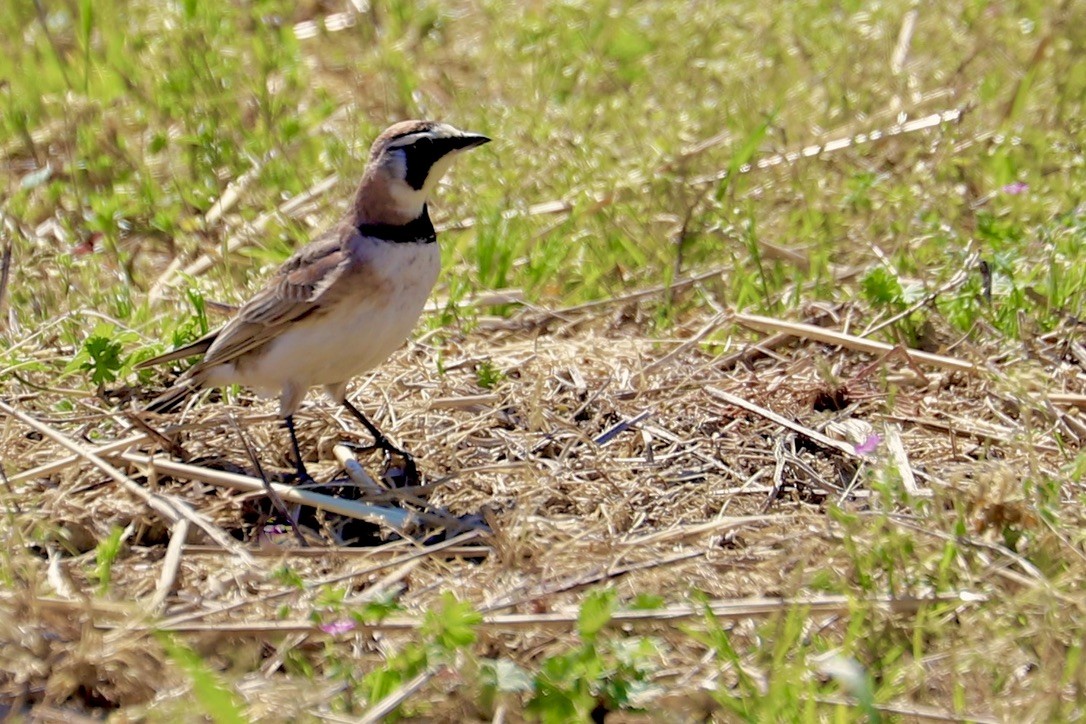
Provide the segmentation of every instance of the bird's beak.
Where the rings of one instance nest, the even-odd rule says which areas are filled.
[[[465,150],[477,147],[486,144],[492,140],[488,137],[481,134],[465,132],[460,136],[447,139],[455,150]]]

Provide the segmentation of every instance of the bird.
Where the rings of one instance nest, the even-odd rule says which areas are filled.
[[[341,220],[293,254],[224,326],[184,346],[141,362],[139,369],[196,356],[202,357],[145,408],[153,412],[169,412],[201,388],[240,384],[264,395],[278,395],[280,417],[289,431],[298,479],[312,481],[303,463],[293,418],[310,387],[323,386],[330,398],[358,420],[375,440],[372,447],[402,458],[405,477],[411,482],[419,479],[413,456],[395,445],[345,396],[350,379],[381,364],[402,345],[415,327],[440,271],[440,254],[428,209],[429,198],[457,155],[491,141],[484,134],[462,131],[444,122],[408,119],[391,125],[375,139],[354,198]]]

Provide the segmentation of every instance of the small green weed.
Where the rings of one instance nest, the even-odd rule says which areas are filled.
[[[196,702],[203,714],[217,724],[245,724],[250,720],[245,713],[243,702],[221,681],[219,677],[197,653],[190,648],[176,641],[173,637],[166,634],[159,634],[158,639],[162,645],[169,659],[187,675],[193,684],[192,692]]]
[[[468,603],[460,601],[451,593],[444,593],[439,605],[425,614],[420,633],[421,641],[408,643],[386,661],[385,665],[367,674],[361,682],[363,698],[374,704],[388,695],[405,682],[434,665],[452,662],[457,652],[468,648],[475,640],[475,628],[481,620],[480,614]]]
[[[108,536],[100,541],[95,548],[95,566],[93,576],[97,579],[99,595],[104,595],[109,591],[112,579],[112,570],[115,562],[121,553],[124,536],[124,529],[114,526]]]
[[[479,386],[487,390],[492,390],[498,387],[506,378],[505,373],[501,370],[489,359],[485,359],[477,363],[475,371],[476,375],[476,380]]]
[[[604,627],[610,622],[616,608],[617,598],[613,589],[591,591],[582,602],[578,619],[578,630],[582,644],[569,651],[548,656],[540,662],[538,672],[532,677],[531,694],[525,709],[545,722],[561,722],[587,719],[595,711],[637,710],[637,702],[652,689],[651,678],[659,655],[656,642],[646,637],[613,638],[603,636]]]

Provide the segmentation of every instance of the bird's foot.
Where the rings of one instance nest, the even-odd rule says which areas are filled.
[[[313,477],[309,474],[303,461],[301,452],[294,424],[292,415],[289,415],[284,418],[284,424],[289,431],[294,457],[294,461],[296,472],[293,484],[298,485],[314,486],[318,484]]]
[[[382,475],[394,488],[411,487],[420,484],[420,477],[416,463],[413,456],[405,451],[397,449],[392,450],[384,449],[385,455],[385,467]],[[399,467],[393,466],[393,455],[399,456],[403,464]]]
[[[317,486],[318,484],[316,480],[310,475],[304,465],[299,465],[292,477],[291,484],[295,486]]]
[[[374,443],[366,445],[353,442],[344,442],[343,445],[356,453],[370,453],[380,449],[384,457],[384,468],[380,477],[388,483],[390,487],[397,488],[414,486],[420,484],[420,475],[413,455],[394,445],[386,438],[382,437]],[[395,464],[398,457],[400,464]]]
[[[412,455],[406,451],[396,446],[356,407],[348,400],[344,399],[342,403],[346,410],[362,424],[374,438],[374,444],[366,450],[381,449],[385,455],[385,469],[382,475],[393,487],[402,487],[418,485],[420,479],[417,466]],[[392,468],[391,459],[394,455],[402,459],[403,463],[402,468]],[[392,471],[397,470],[398,474]]]

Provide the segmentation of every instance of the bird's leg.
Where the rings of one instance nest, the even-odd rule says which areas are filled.
[[[311,477],[306,468],[303,461],[292,415],[285,416],[285,424],[290,434],[294,455],[297,474],[299,482],[308,483],[315,483],[315,480]]]
[[[406,451],[396,446],[355,406],[349,400],[344,399],[342,404],[368,431],[374,438],[374,446],[384,451],[386,456],[395,455],[401,457],[404,462],[404,476],[409,486],[417,483],[419,479],[417,467],[412,455]]]

